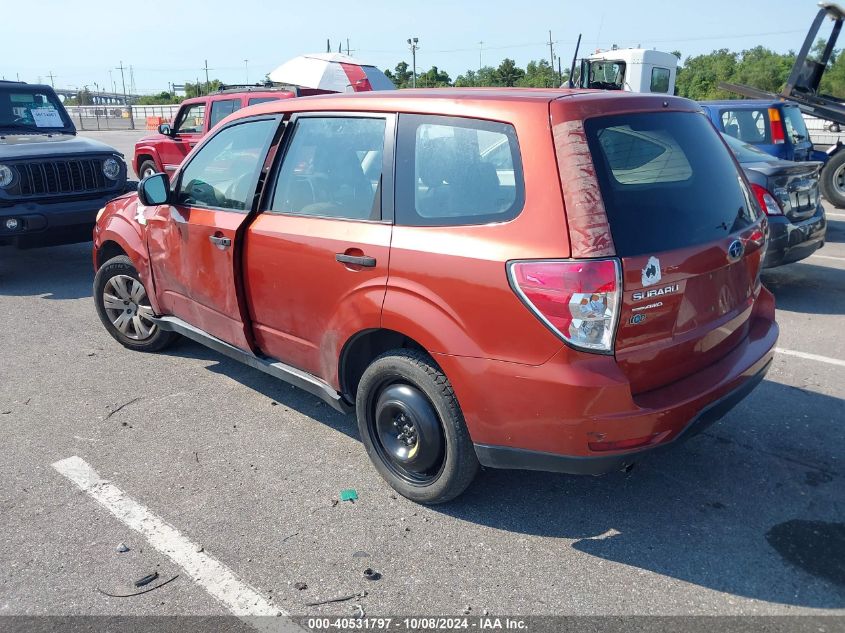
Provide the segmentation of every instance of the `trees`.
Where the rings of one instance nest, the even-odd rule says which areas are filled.
[[[394,73],[388,70],[384,71],[385,75],[392,81],[397,88],[408,88],[412,86],[412,80],[413,74],[411,70],[409,70],[409,64],[404,61],[400,61],[395,67]]]
[[[513,87],[525,76],[525,71],[515,65],[515,61],[509,58],[505,58],[493,74],[494,85],[500,86]]]
[[[516,84],[522,87],[559,87],[561,82],[557,72],[546,59],[542,59],[538,61],[532,61],[527,64],[524,76]]]
[[[452,85],[451,79],[446,71],[440,71],[436,66],[432,66],[429,70],[424,73],[418,75],[417,80],[417,87],[446,87]]]

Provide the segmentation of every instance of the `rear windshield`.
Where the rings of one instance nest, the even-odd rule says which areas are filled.
[[[784,107],[783,110],[784,115],[783,118],[786,129],[786,135],[796,143],[809,140],[809,136],[803,116],[797,107]]]
[[[596,118],[585,121],[585,127],[617,254],[624,257],[641,255],[698,245],[717,240],[748,226],[756,220],[756,211],[729,152],[708,120],[698,113],[657,112]]]
[[[33,131],[52,130],[70,128],[71,123],[63,106],[52,91],[17,86],[11,89],[0,89],[0,128]]]

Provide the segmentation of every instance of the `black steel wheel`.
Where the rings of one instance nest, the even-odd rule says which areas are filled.
[[[417,502],[431,504],[448,501],[462,493],[471,482],[478,469],[477,458],[453,390],[447,378],[427,354],[416,350],[396,349],[377,357],[365,371],[359,384],[356,399],[356,409],[362,440],[377,470],[399,493]]]

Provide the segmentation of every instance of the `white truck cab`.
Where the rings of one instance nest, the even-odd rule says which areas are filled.
[[[674,94],[678,60],[674,54],[660,51],[640,48],[618,49],[614,47],[610,50],[597,52],[581,60],[580,69],[577,85],[582,88],[613,90],[621,90],[642,93]]]

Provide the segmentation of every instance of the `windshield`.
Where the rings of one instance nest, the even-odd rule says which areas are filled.
[[[19,86],[12,88],[0,88],[0,128],[7,129],[20,129],[36,131],[49,131],[64,130],[73,126],[64,108],[52,91],[31,87]]]
[[[610,90],[620,90],[624,89],[625,73],[626,64],[621,61],[608,61],[602,60],[589,62],[588,69],[588,83],[586,88]]]
[[[727,134],[722,133],[723,138],[740,163],[759,162],[767,162],[776,160],[770,154],[758,149],[751,145],[743,142]]]

